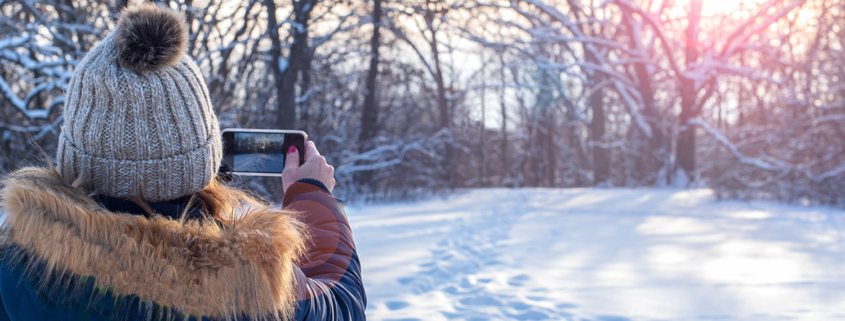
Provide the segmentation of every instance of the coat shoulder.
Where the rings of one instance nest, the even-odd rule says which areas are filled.
[[[270,208],[244,209],[242,214],[222,226],[204,221],[179,221],[158,216],[151,218],[123,213],[110,212],[92,199],[90,192],[63,178],[54,169],[29,167],[17,171],[7,176],[0,190],[0,208],[7,216],[0,231],[0,240],[5,251],[0,289],[5,297],[11,283],[32,286],[19,291],[31,291],[35,297],[57,306],[75,306],[76,300],[103,302],[95,293],[107,293],[116,307],[144,303],[151,312],[158,306],[170,314],[205,316],[215,319],[251,317],[259,319],[287,319],[292,317],[296,304],[293,265],[304,249],[305,229],[292,212]]]

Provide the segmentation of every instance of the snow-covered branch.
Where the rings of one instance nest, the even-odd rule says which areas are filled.
[[[741,163],[751,165],[764,170],[773,171],[780,171],[785,170],[770,163],[758,158],[748,157],[742,154],[734,144],[717,130],[702,120],[698,119],[689,119],[688,124],[699,126],[729,150],[733,156],[737,158]]]

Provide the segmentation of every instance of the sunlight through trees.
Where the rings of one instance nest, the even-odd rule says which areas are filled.
[[[300,0],[289,2],[269,0],[185,0],[159,3],[187,11],[191,29],[191,51],[209,83],[209,93],[224,127],[305,129],[337,167],[338,194],[363,199],[408,198],[447,188],[483,186],[708,186],[724,197],[773,198],[789,201],[845,205],[845,152],[841,127],[845,119],[845,100],[843,86],[845,4],[835,0],[608,0],[411,0]],[[74,67],[115,22],[121,7],[135,3],[79,0],[0,0],[0,171],[6,173],[40,155],[30,138],[52,155],[62,121],[64,92]],[[278,182],[258,179],[248,184],[272,196]]]

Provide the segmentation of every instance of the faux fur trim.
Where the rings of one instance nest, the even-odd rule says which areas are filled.
[[[25,264],[45,266],[44,276],[55,275],[58,280],[72,275],[96,277],[96,286],[104,287],[120,295],[137,295],[142,299],[166,306],[181,314],[206,316],[216,319],[233,319],[246,316],[255,319],[291,319],[296,307],[293,265],[304,249],[305,228],[291,211],[268,209],[244,209],[243,213],[220,227],[215,223],[193,221],[181,222],[161,217],[147,218],[142,216],[110,212],[92,200],[88,192],[63,180],[55,170],[29,167],[17,171],[7,177],[0,193],[0,208],[8,214],[2,228],[2,245],[16,245],[32,255],[36,261]],[[45,281],[41,290],[51,292],[50,283]]]

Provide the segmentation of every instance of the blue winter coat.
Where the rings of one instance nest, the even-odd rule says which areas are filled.
[[[7,215],[0,239],[5,250],[0,265],[0,292],[5,313],[0,312],[0,320],[344,320],[365,320],[366,299],[351,230],[341,204],[316,181],[293,183],[285,196],[284,210],[272,209],[240,210],[239,218],[226,222],[192,219],[203,214],[197,210],[169,204],[149,204],[150,210],[158,215],[148,217],[145,210],[131,202],[103,196],[94,196],[65,182],[55,171],[42,168],[24,168],[7,177],[0,192],[0,204]]]

